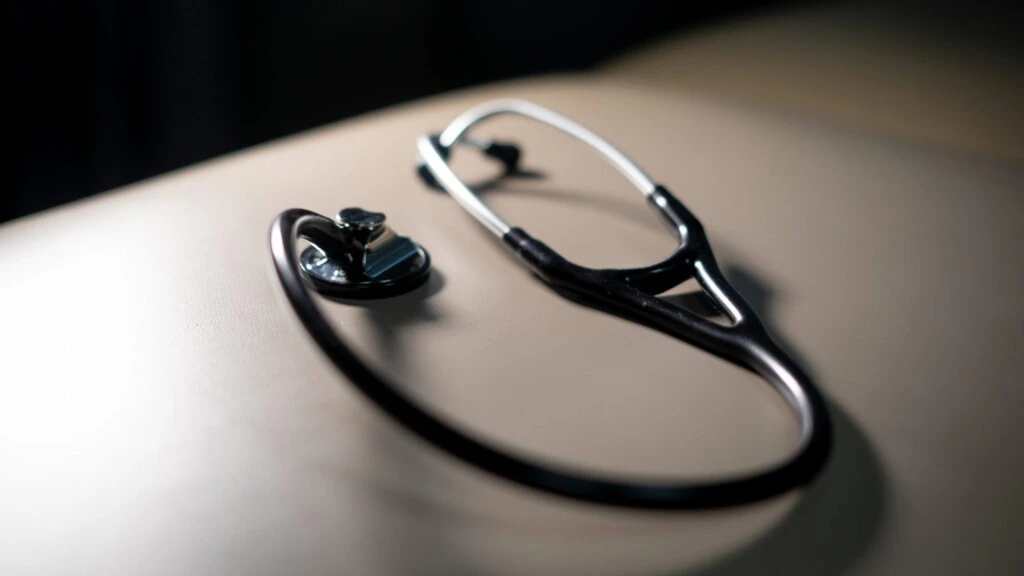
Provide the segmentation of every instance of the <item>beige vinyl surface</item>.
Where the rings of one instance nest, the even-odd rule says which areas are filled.
[[[927,2],[899,0],[844,0],[806,3],[783,10],[767,10],[701,28],[684,31],[613,60],[602,68],[634,83],[689,90],[719,99],[867,133],[972,155],[1019,162],[1024,159],[1024,108],[1018,104],[1024,91],[1024,55],[1019,38],[1017,3],[986,0],[971,2]]]
[[[1024,400],[1024,276],[1021,265],[1024,172],[1004,164],[788,119],[680,91],[598,76],[548,78],[469,91],[391,109],[242,152],[0,227],[0,574],[528,574],[532,575],[753,574],[1010,574],[1022,572],[1024,454],[1019,416]],[[665,514],[628,512],[578,504],[524,490],[467,468],[407,435],[366,403],[329,365],[294,320],[275,284],[267,250],[269,222],[284,208],[301,207],[329,214],[349,205],[384,211],[395,228],[430,250],[437,268],[428,286],[400,298],[359,306],[323,303],[344,338],[422,401],[491,439],[536,456],[606,471],[698,477],[749,470],[782,458],[795,443],[796,427],[783,403],[756,377],[667,337],[565,301],[539,284],[449,197],[425,189],[413,174],[414,140],[474,104],[498,96],[523,97],[571,116],[616,143],[680,197],[703,221],[726,273],[828,395],[836,423],[835,455],[815,485],[769,502],[725,511]],[[674,243],[633,188],[588,150],[526,120],[497,120],[482,132],[524,144],[524,166],[544,176],[506,181],[486,192],[487,201],[508,219],[581,263],[596,266],[639,265],[666,255]],[[468,179],[487,179],[490,168],[465,153],[455,163]]]

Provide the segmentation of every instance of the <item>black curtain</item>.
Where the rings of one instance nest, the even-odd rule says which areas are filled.
[[[612,54],[663,33],[751,7],[748,1],[690,3],[648,0],[613,2],[570,0],[484,2],[468,0],[397,0],[312,2],[179,0],[172,2],[95,0],[72,2],[10,2],[7,8],[9,70],[13,70],[14,153],[0,202],[0,222],[283,135],[401,101],[485,81],[549,71],[585,68]]]

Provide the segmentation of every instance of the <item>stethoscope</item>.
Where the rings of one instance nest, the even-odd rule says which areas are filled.
[[[543,282],[571,301],[645,325],[756,372],[773,386],[800,420],[800,440],[796,449],[785,461],[749,475],[704,482],[669,482],[605,477],[530,459],[487,443],[431,413],[363,362],[327,322],[306,285],[328,296],[349,299],[390,297],[417,288],[429,277],[430,257],[421,246],[391,231],[383,215],[354,208],[343,210],[334,221],[306,210],[294,209],[281,213],[271,228],[270,243],[275,268],[290,305],[317,344],[349,381],[382,410],[408,430],[438,448],[478,468],[521,485],[573,499],[614,506],[654,509],[706,509],[744,504],[775,496],[810,481],[822,469],[831,445],[831,426],[823,398],[804,372],[773,342],[763,324],[720,272],[701,223],[678,199],[607,141],[582,126],[545,108],[521,100],[502,100],[484,103],[460,115],[439,135],[425,135],[418,140],[419,174],[428,185],[443,189],[502,242]],[[674,230],[680,245],[670,257],[649,267],[626,269],[591,269],[572,263],[522,229],[508,224],[459,179],[447,162],[452,150],[459,145],[473,147],[515,171],[521,154],[513,144],[470,138],[468,131],[485,120],[505,113],[527,117],[566,133],[596,150],[642,192],[653,208]],[[721,325],[655,296],[693,277],[730,320],[730,325]],[[296,252],[299,237],[311,244],[300,253]]]

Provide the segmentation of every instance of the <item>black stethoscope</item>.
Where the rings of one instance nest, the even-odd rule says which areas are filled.
[[[423,284],[429,276],[430,258],[424,249],[385,225],[384,215],[356,209],[344,209],[334,221],[300,208],[282,212],[272,225],[270,240],[272,256],[281,285],[298,318],[331,361],[363,394],[408,430],[442,450],[481,469],[524,486],[583,501],[623,507],[655,509],[704,509],[744,504],[774,496],[810,481],[821,470],[831,446],[831,426],[823,398],[804,372],[773,343],[764,325],[720,272],[703,229],[696,217],[665,188],[651,180],[638,166],[608,142],[577,123],[532,103],[518,100],[501,100],[482,104],[460,115],[440,134],[421,137],[416,144],[420,157],[419,174],[430,185],[442,188],[518,256],[521,261],[554,290],[577,303],[634,321],[696,346],[761,375],[785,399],[800,421],[800,445],[784,462],[749,475],[708,482],[665,482],[605,477],[529,459],[492,446],[432,414],[364,363],[327,322],[308,290],[307,284],[325,295],[343,298],[381,298],[403,293]],[[456,145],[470,145],[515,171],[520,151],[512,144],[469,138],[470,129],[489,118],[506,114],[520,115],[551,126],[589,145],[628,178],[675,231],[680,245],[669,258],[646,268],[596,270],[574,264],[518,227],[512,227],[490,209],[454,174],[447,160]],[[732,322],[725,327],[655,296],[693,277]],[[298,238],[306,239],[311,245],[297,254]]]

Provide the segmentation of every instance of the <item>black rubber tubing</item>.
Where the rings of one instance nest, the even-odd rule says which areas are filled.
[[[812,385],[806,389],[812,407],[817,432],[799,452],[775,467],[743,477],[705,483],[628,480],[596,475],[529,459],[490,445],[435,415],[404,394],[360,359],[346,344],[324,317],[306,285],[299,270],[296,246],[299,237],[305,237],[321,216],[305,210],[293,209],[281,213],[271,227],[270,240],[271,252],[277,275],[288,301],[299,320],[322,351],[353,386],[375,405],[411,433],[440,450],[481,470],[519,485],[575,500],[616,507],[664,510],[688,510],[711,509],[747,504],[781,494],[810,481],[822,467],[827,458],[831,442],[831,429],[823,399]],[[505,238],[526,259],[548,259],[551,267],[563,266],[556,254],[518,229],[514,229]],[[635,293],[626,290],[625,298],[636,297]]]

